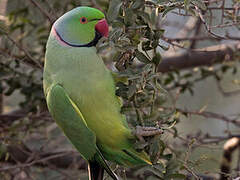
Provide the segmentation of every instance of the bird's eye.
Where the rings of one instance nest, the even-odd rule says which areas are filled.
[[[80,20],[81,25],[82,24],[86,24],[88,22],[86,17],[81,17]]]

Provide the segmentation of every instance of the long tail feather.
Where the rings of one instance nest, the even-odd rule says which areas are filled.
[[[97,149],[97,154],[96,159],[100,165],[101,166],[105,169],[103,170],[107,170],[105,171],[111,176],[113,180],[119,180],[119,178],[117,176],[111,169],[108,165],[100,151]]]
[[[104,170],[103,166],[102,168],[101,165],[96,161],[90,161],[88,167],[89,176],[89,180],[103,180]]]

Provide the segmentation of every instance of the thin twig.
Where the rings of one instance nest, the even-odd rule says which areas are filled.
[[[53,24],[55,20],[54,20],[50,14],[42,8],[42,7],[37,1],[33,0],[29,0],[32,4],[36,6],[45,17],[47,17],[47,18],[51,24]]]
[[[237,118],[230,118],[222,114],[214,113],[215,112],[203,111],[200,110],[194,111],[185,110],[177,108],[177,111],[183,113],[185,113],[191,115],[195,115],[202,116],[206,118],[212,118],[224,121],[228,123],[231,123],[239,127],[240,127],[240,121],[237,121]]]
[[[9,166],[1,168],[0,167],[0,171],[5,171],[14,169],[19,168],[23,168],[31,166],[37,163],[45,162],[46,161],[60,157],[64,156],[70,153],[68,152],[62,152],[64,153],[60,153],[55,155],[49,156],[45,158],[40,158],[42,159],[35,160],[29,163],[20,164],[20,165]]]
[[[31,56],[29,52],[13,39],[11,38],[9,34],[1,29],[0,28],[0,32],[4,34],[15,46],[16,44],[16,46],[19,50],[23,51],[25,55],[26,55],[28,59],[32,61],[36,66],[37,67],[41,69],[42,69],[42,65]]]
[[[204,26],[208,33],[214,37],[215,38],[220,40],[224,40],[227,39],[227,38],[216,34],[212,32],[210,28],[207,24],[207,23],[204,18],[200,9],[196,6],[195,7],[195,8],[201,20],[204,25]]]
[[[216,40],[216,39],[210,36],[200,36],[186,37],[173,38],[162,36],[164,40],[169,41],[167,42],[174,41],[186,41],[187,40],[191,41],[198,40],[196,41],[201,40]]]

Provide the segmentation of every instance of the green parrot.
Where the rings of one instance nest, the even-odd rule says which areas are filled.
[[[111,73],[104,64],[101,58],[96,52],[96,45],[101,37],[108,37],[108,25],[102,12],[94,8],[86,7],[78,7],[63,15],[53,24],[49,38],[47,43],[43,79],[44,92],[46,99],[48,108],[53,118],[73,145],[80,153],[83,158],[88,161],[89,167],[89,178],[93,180],[99,180],[103,179],[104,168],[114,180],[119,179],[116,175],[109,167],[105,159],[124,166],[146,165],[151,163],[147,155],[144,151],[139,152],[134,149],[135,136],[131,134],[131,129],[128,127],[125,116],[120,113],[121,105],[119,99],[115,94],[116,87]]]

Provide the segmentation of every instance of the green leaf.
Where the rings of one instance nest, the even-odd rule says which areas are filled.
[[[164,143],[160,138],[160,136],[155,136],[151,143],[149,151],[151,160],[151,163],[152,161],[154,165],[155,164],[158,162],[160,155],[162,155],[163,152],[165,148],[165,144]]]
[[[151,63],[150,59],[146,56],[145,57],[144,53],[141,52],[137,50],[135,52],[135,56],[136,56],[138,60],[146,64]]]
[[[148,171],[149,171],[155,175],[160,178],[163,178],[164,174],[162,173],[165,172],[158,169],[154,168],[148,166],[148,168],[145,168],[145,172]]]
[[[107,17],[110,22],[111,22],[117,18],[119,14],[119,11],[122,5],[122,1],[120,0],[112,0],[110,3],[109,8],[107,13]]]
[[[186,10],[189,10],[189,8],[191,0],[184,0],[184,6]]]
[[[159,65],[162,59],[161,55],[159,55],[161,54],[157,52],[155,56],[152,58],[152,62],[157,66]]]
[[[173,137],[176,138],[178,134],[177,128],[176,127],[172,127],[172,129],[174,132]]]
[[[169,161],[172,159],[173,155],[171,154],[167,154],[160,157],[162,158]]]
[[[141,41],[140,40],[141,37],[140,34],[136,33],[131,39],[132,40],[132,44],[137,46]]]
[[[125,11],[125,15],[124,20],[125,24],[129,26],[134,24],[136,17],[136,16],[133,11],[132,9],[128,9]]]
[[[158,8],[156,8],[152,10],[151,17],[151,22],[154,26],[157,22],[158,18],[157,18],[159,13]]]
[[[6,32],[8,31],[8,26],[6,25],[6,21],[5,20],[1,20],[0,18],[0,34],[1,32],[1,31]]]
[[[151,44],[151,45],[154,50],[155,47],[156,49],[159,44],[159,39],[154,39]]]
[[[154,39],[160,39],[164,33],[166,31],[164,29],[160,29],[158,30],[154,30],[155,34],[154,32]]]
[[[7,151],[6,145],[5,147],[1,142],[0,144],[0,158],[2,158]]]
[[[143,19],[145,23],[151,25],[151,19],[149,14],[143,11],[139,11],[137,14]]]
[[[139,9],[140,8],[144,6],[144,2],[146,1],[143,0],[135,0],[131,7],[133,10]]]
[[[128,88],[129,88],[128,91],[128,98],[131,98],[135,93],[137,89],[136,86],[136,84],[135,83],[131,84]]]
[[[153,40],[154,36],[154,32],[149,28],[148,27],[146,33],[145,31],[144,37],[150,40]]]
[[[162,16],[164,17],[168,12],[175,9],[177,7],[166,7],[164,11]]]
[[[118,20],[114,20],[116,21],[112,22],[112,27],[115,28],[123,28],[125,26],[123,22]]]
[[[166,170],[166,177],[172,174],[178,173],[177,172],[178,170],[180,165],[177,160],[173,157],[172,156],[171,161],[170,159],[167,163]]]
[[[148,51],[152,49],[154,49],[150,46],[151,42],[152,41],[144,41],[146,42],[142,42],[142,50],[144,51]]]
[[[160,161],[158,163],[153,165],[153,168],[158,170],[164,173],[166,172],[166,168],[164,163]]]
[[[112,41],[117,41],[119,38],[123,33],[123,29],[121,28],[114,28],[113,31],[110,32],[109,39]]]
[[[117,82],[116,84],[117,90],[116,91],[116,95],[125,99],[129,98],[128,97],[127,92],[128,88],[126,84],[125,86],[125,84],[121,82]]]

